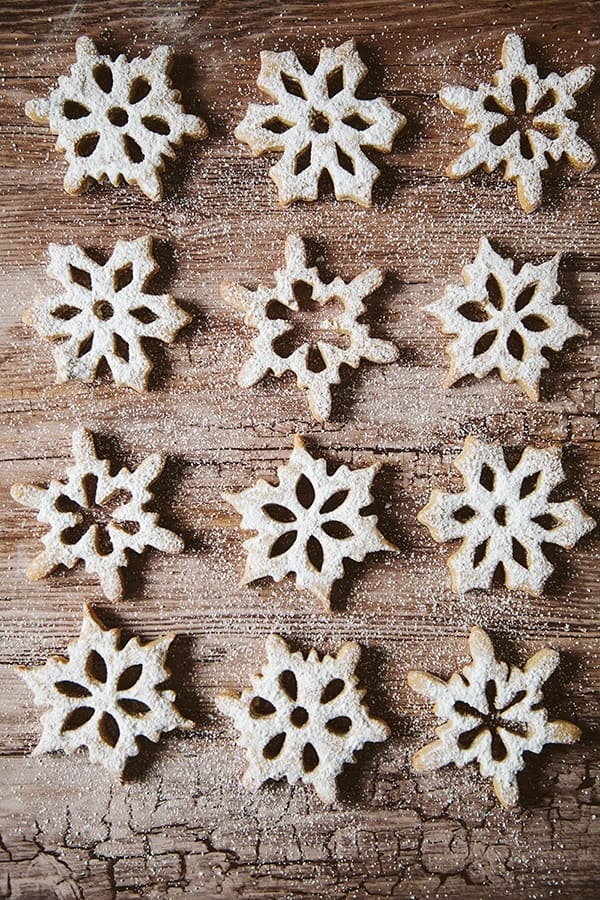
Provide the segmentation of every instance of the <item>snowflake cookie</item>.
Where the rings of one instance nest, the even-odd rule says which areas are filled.
[[[172,554],[180,552],[184,547],[182,539],[171,531],[158,525],[158,514],[146,508],[153,498],[150,487],[162,471],[165,461],[158,452],[148,457],[132,472],[124,466],[116,475],[110,475],[111,461],[97,456],[93,435],[81,426],[73,434],[72,442],[74,465],[67,469],[67,482],[52,480],[46,488],[31,484],[14,484],[11,489],[13,499],[38,511],[37,520],[48,525],[50,530],[41,538],[45,548],[28,566],[27,575],[30,580],[41,579],[61,565],[72,569],[79,560],[84,562],[86,569],[98,576],[105,595],[113,601],[123,596],[123,570],[128,566],[128,552],[140,554],[149,546]]]
[[[368,553],[397,549],[378,532],[376,515],[362,515],[361,511],[372,504],[371,486],[378,464],[354,471],[342,464],[329,476],[325,459],[314,458],[306,451],[302,438],[296,435],[293,452],[287,464],[278,468],[279,485],[275,486],[261,479],[253,486],[239,493],[221,495],[242,515],[241,528],[258,532],[246,541],[247,560],[243,583],[248,583],[263,577],[272,577],[277,583],[290,573],[295,573],[297,587],[311,592],[319,598],[326,609],[330,608],[330,595],[334,582],[344,576],[344,558],[362,562]]]
[[[217,705],[222,712],[231,717],[240,734],[238,744],[245,749],[248,766],[242,780],[246,787],[254,791],[265,781],[286,778],[291,785],[300,780],[313,786],[323,802],[330,804],[336,800],[336,780],[345,765],[354,761],[355,754],[367,742],[384,742],[390,734],[388,726],[381,720],[371,717],[363,699],[365,694],[355,673],[360,654],[360,646],[353,642],[344,643],[335,656],[325,655],[322,660],[313,648],[305,659],[301,652],[293,652],[281,637],[271,634],[266,642],[267,662],[259,673],[250,679],[252,686],[240,692],[224,692],[217,696]]]
[[[165,660],[175,635],[172,631],[149,643],[142,644],[139,637],[132,638],[123,645],[120,628],[107,630],[89,606],[85,605],[80,636],[69,644],[69,657],[53,656],[43,666],[17,668],[33,693],[36,706],[51,707],[42,717],[43,733],[33,755],[60,750],[69,755],[81,747],[87,747],[90,760],[122,775],[128,759],[139,754],[138,739],[143,737],[157,744],[162,733],[193,727],[194,723],[182,717],[175,706],[176,692],[161,687],[171,674]]]
[[[493,84],[482,83],[475,91],[463,86],[445,86],[439,94],[443,105],[464,115],[466,127],[472,129],[467,150],[447,168],[447,174],[456,180],[465,177],[481,166],[490,174],[501,164],[505,164],[504,179],[516,182],[520,206],[527,212],[537,209],[542,201],[542,174],[548,167],[548,160],[559,161],[564,155],[573,167],[583,172],[594,168],[597,159],[592,149],[577,133],[579,125],[570,115],[577,107],[575,96],[589,86],[594,76],[593,66],[580,66],[563,77],[554,72],[541,79],[535,65],[526,62],[522,38],[516,34],[509,34],[504,41],[502,53],[502,68],[493,75]]]
[[[339,277],[328,283],[323,282],[316,267],[308,268],[304,241],[297,234],[287,237],[285,248],[286,267],[275,272],[275,287],[259,287],[252,291],[238,284],[223,284],[220,289],[224,299],[245,313],[245,323],[259,331],[254,343],[254,353],[241,370],[238,381],[242,387],[254,385],[270,371],[279,378],[288,370],[295,374],[300,387],[308,390],[309,403],[313,416],[320,421],[328,419],[331,412],[331,387],[341,381],[340,369],[344,365],[357,369],[362,359],[377,363],[392,363],[397,357],[397,351],[392,343],[370,337],[369,326],[357,320],[366,312],[364,299],[383,283],[383,274],[377,269],[367,269],[347,284]],[[327,310],[327,304],[342,306],[339,312],[330,311],[333,317],[321,323],[322,339],[315,342],[303,340],[294,332],[301,332],[300,323],[294,320],[303,312],[299,294],[310,294],[311,316],[316,324],[319,310]],[[340,337],[344,343],[339,346],[333,342]],[[288,343],[290,339],[294,342],[294,350]]]
[[[558,665],[560,654],[549,648],[542,649],[529,659],[522,669],[497,660],[491,640],[482,629],[475,627],[470,631],[469,642],[472,661],[445,681],[428,672],[412,671],[408,672],[408,682],[413,689],[434,703],[434,712],[444,723],[436,729],[438,739],[419,750],[412,759],[416,772],[432,771],[451,763],[461,767],[471,762],[478,762],[482,776],[492,778],[494,790],[501,804],[506,807],[514,807],[519,801],[517,774],[525,767],[524,752],[539,754],[547,743],[572,744],[580,739],[580,729],[573,724],[562,720],[548,721],[547,711],[543,705],[542,687]]]
[[[139,187],[151,200],[161,200],[163,191],[160,175],[165,166],[165,158],[175,156],[174,148],[183,141],[184,136],[199,139],[207,137],[208,129],[202,118],[184,113],[180,100],[180,93],[172,88],[169,73],[173,53],[167,46],[159,46],[146,58],[135,57],[130,63],[123,54],[115,60],[99,53],[90,37],[82,36],[76,42],[76,60],[67,76],[60,76],[58,86],[47,98],[28,101],[24,110],[32,121],[49,125],[50,131],[57,136],[56,149],[65,152],[68,165],[63,187],[70,194],[83,193],[92,181],[102,182],[107,179],[115,186],[123,181]]]
[[[57,371],[57,382],[62,383],[72,379],[90,383],[95,379],[100,362],[106,362],[117,385],[125,385],[139,391],[146,391],[152,363],[144,348],[144,339],[150,338],[172,344],[178,331],[192,319],[169,294],[154,295],[145,292],[146,285],[158,268],[152,254],[152,238],[147,236],[131,241],[118,241],[110,258],[103,264],[96,263],[79,245],[50,245],[48,274],[61,282],[65,290],[60,294],[44,298],[24,314],[25,323],[34,327],[40,336],[52,342]]]
[[[319,179],[326,171],[331,178],[336,198],[370,206],[373,185],[381,173],[363,152],[364,147],[390,153],[394,138],[406,124],[406,119],[381,98],[366,100],[357,98],[355,92],[367,73],[352,39],[335,48],[321,48],[318,66],[311,75],[303,66],[294,52],[262,52],[258,87],[276,101],[270,105],[251,104],[243,120],[235,130],[235,138],[249,145],[255,156],[270,151],[283,151],[283,157],[268,172],[278,188],[280,205],[286,206],[297,200],[316,200],[319,192]]]
[[[524,449],[517,463],[508,466],[502,446],[495,444],[490,445],[469,436],[454,464],[463,477],[466,488],[457,494],[436,489],[417,517],[428,529],[435,540],[441,542],[461,540],[461,546],[448,560],[453,590],[457,593],[479,588],[488,590],[499,567],[507,589],[526,591],[538,596],[554,567],[544,553],[544,543],[570,548],[584,535],[595,527],[594,519],[585,514],[577,500],[554,502],[547,498],[564,479],[559,449],[537,449],[529,446]]]
[[[446,383],[450,385],[469,374],[482,378],[497,368],[503,381],[518,383],[532,400],[539,399],[539,383],[542,370],[550,365],[544,354],[545,350],[559,351],[567,340],[575,335],[586,336],[590,334],[569,316],[566,306],[552,303],[560,291],[557,278],[560,255],[538,266],[527,263],[515,273],[513,260],[501,257],[483,237],[475,260],[463,269],[464,286],[448,285],[442,299],[427,306],[426,311],[441,321],[444,333],[457,335],[446,350],[452,363]]]

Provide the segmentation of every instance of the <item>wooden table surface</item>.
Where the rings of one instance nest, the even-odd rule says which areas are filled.
[[[600,169],[581,177],[562,164],[547,177],[544,209],[527,217],[518,206],[515,189],[499,173],[450,182],[444,167],[466,144],[461,117],[442,109],[436,94],[447,81],[475,86],[496,70],[505,33],[522,32],[530,58],[545,72],[598,62],[598,3],[533,0],[526,2],[274,2],[270,0],[47,2],[4,0],[0,14],[1,317],[0,348],[0,562],[2,579],[0,615],[0,898],[269,897],[593,897],[600,888],[598,824],[598,702],[597,531],[563,554],[542,598],[496,590],[452,595],[443,550],[415,518],[433,486],[459,485],[450,467],[467,434],[515,445],[562,446],[569,492],[598,518],[600,488],[596,386],[600,316]],[[352,36],[370,69],[366,95],[383,95],[409,119],[390,156],[376,155],[383,173],[370,210],[327,198],[281,210],[267,172],[271,159],[255,159],[232,135],[249,102],[263,99],[255,85],[261,49],[295,49],[304,61]],[[253,796],[239,782],[244,764],[233,727],[214,707],[216,690],[242,687],[263,659],[264,637],[275,630],[303,649],[331,650],[351,638],[366,648],[360,670],[374,711],[393,726],[390,741],[367,749],[340,780],[340,801],[329,809],[304,785],[268,784]],[[65,164],[48,130],[23,116],[26,100],[47,94],[74,59],[74,42],[81,33],[93,37],[104,52],[139,55],[164,42],[176,50],[174,77],[189,110],[207,118],[209,139],[186,144],[166,170],[164,201],[154,204],[133,188],[95,187],[77,198],[62,191]],[[143,753],[123,786],[80,753],[28,757],[40,734],[39,712],[13,664],[39,664],[78,634],[83,601],[90,601],[106,621],[149,639],[171,629],[179,633],[171,658],[182,711],[198,723],[192,733],[170,735]],[[48,243],[75,243],[109,252],[114,242],[148,233],[156,236],[162,281],[194,318],[172,347],[160,349],[150,392],[140,395],[109,383],[56,385],[50,347],[21,322],[22,312],[56,286],[46,275]],[[291,377],[240,390],[235,377],[253,336],[218,294],[222,280],[269,283],[290,232],[302,234],[325,271],[349,278],[373,264],[388,274],[372,305],[373,331],[398,343],[399,362],[386,366],[365,365],[336,392],[333,418],[323,427],[311,419],[306,401]],[[584,737],[577,747],[554,746],[530,760],[521,781],[522,807],[503,811],[473,766],[416,778],[408,763],[412,752],[431,738],[435,719],[405,682],[408,668],[425,667],[445,676],[467,659],[466,637],[473,623],[487,628],[507,658],[518,664],[546,643],[561,651],[562,661],[546,692],[551,713],[578,722]],[[400,549],[352,566],[336,591],[331,615],[287,580],[239,587],[245,556],[237,517],[219,495],[268,476],[289,456],[295,432],[333,463],[383,464],[376,483],[381,529]],[[69,463],[71,432],[81,423],[93,430],[118,462],[136,465],[151,451],[165,451],[170,458],[155,501],[165,523],[186,537],[186,552],[176,558],[152,551],[131,568],[125,600],[111,604],[82,566],[29,584],[23,573],[45,529],[8,495],[11,483],[60,477]],[[482,234],[522,263],[564,253],[560,276],[565,301],[593,337],[572,342],[545,375],[539,404],[494,376],[444,389],[446,339],[422,311],[473,257]],[[598,78],[581,103],[582,135],[599,150]]]

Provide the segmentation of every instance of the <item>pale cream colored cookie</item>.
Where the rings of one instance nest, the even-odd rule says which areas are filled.
[[[260,286],[254,291],[237,284],[223,284],[220,289],[224,299],[245,313],[245,323],[259,331],[254,343],[254,353],[241,370],[238,381],[243,388],[255,384],[269,372],[280,378],[287,370],[295,373],[300,388],[306,388],[312,414],[319,421],[327,420],[331,412],[331,388],[341,381],[340,368],[345,365],[357,369],[363,359],[378,363],[390,363],[398,357],[393,343],[371,337],[368,325],[357,320],[366,313],[365,298],[383,283],[383,274],[377,269],[367,269],[347,284],[339,276],[328,283],[323,282],[316,267],[308,267],[305,244],[299,235],[289,235],[285,247],[285,268],[276,271],[274,288]],[[293,314],[300,308],[294,289],[298,283],[309,288],[312,302],[325,309],[328,304],[342,304],[341,312],[325,324],[331,336],[342,335],[347,339],[344,347],[331,343],[326,330],[323,339],[314,344],[304,341],[286,356],[277,352],[278,341],[285,335],[294,334]],[[292,311],[289,317],[276,317],[272,310],[276,303]],[[313,356],[315,350],[318,354],[318,366],[314,365]]]
[[[397,549],[381,535],[377,527],[377,516],[359,514],[374,501],[369,491],[378,466],[352,470],[342,464],[332,475],[328,474],[325,459],[312,457],[306,450],[302,438],[296,435],[293,452],[287,464],[278,468],[279,484],[275,486],[261,479],[253,486],[239,493],[222,495],[242,516],[241,529],[255,531],[256,535],[245,541],[247,556],[244,584],[263,577],[270,577],[277,582],[294,572],[297,588],[312,592],[329,609],[331,591],[335,581],[344,576],[344,558],[362,562],[369,552]]]
[[[67,76],[60,76],[58,85],[46,99],[30,100],[24,110],[33,121],[49,125],[51,133],[57,135],[56,149],[65,153],[68,167],[64,180],[65,191],[74,194],[83,193],[92,181],[101,182],[108,179],[115,186],[123,181],[138,186],[151,200],[160,200],[163,192],[161,177],[166,158],[175,156],[175,148],[186,137],[201,139],[207,137],[208,129],[202,118],[184,113],[179,92],[173,89],[169,75],[172,53],[169,47],[159,46],[146,58],[137,57],[129,62],[123,54],[113,60],[108,56],[99,54],[92,40],[84,35],[76,41],[76,60]]]
[[[329,172],[337,200],[350,200],[365,206],[371,206],[373,186],[380,172],[364,153],[363,147],[390,153],[394,138],[406,124],[406,119],[381,98],[367,100],[356,97],[356,90],[368,73],[351,39],[336,48],[321,48],[318,65],[312,74],[303,67],[294,52],[262,52],[258,86],[275,101],[269,105],[251,104],[243,120],[235,130],[235,138],[249,145],[255,156],[270,151],[282,151],[282,157],[268,172],[278,188],[280,205],[286,206],[297,200],[316,200],[319,192],[319,179],[324,172]]]
[[[68,469],[66,482],[52,480],[47,487],[30,484],[14,484],[10,495],[17,501],[38,511],[37,520],[50,527],[42,539],[45,548],[28,566],[27,575],[30,580],[40,580],[61,565],[72,569],[78,561],[83,561],[87,571],[97,574],[106,597],[113,601],[123,596],[123,570],[127,567],[129,552],[142,553],[149,546],[170,553],[179,553],[184,547],[182,539],[171,531],[159,526],[157,513],[146,509],[154,498],[150,487],[160,474],[165,460],[158,452],[149,456],[132,472],[125,467],[112,476],[110,460],[97,457],[93,435],[82,426],[73,433],[73,451],[74,465]]]
[[[477,257],[463,269],[463,285],[448,285],[442,298],[426,307],[426,311],[440,320],[444,333],[457,336],[446,348],[452,364],[446,382],[449,386],[470,373],[480,379],[497,369],[503,381],[518,383],[532,400],[538,400],[541,371],[550,365],[544,350],[559,351],[567,340],[574,336],[588,336],[589,332],[577,324],[569,315],[567,307],[553,302],[560,292],[557,278],[560,255],[538,266],[527,262],[515,273],[513,260],[498,255],[484,236],[480,241]]]
[[[95,379],[100,362],[105,361],[117,385],[126,385],[138,391],[147,390],[152,364],[144,345],[145,339],[156,339],[172,344],[178,331],[192,318],[179,307],[171,295],[145,293],[146,285],[158,268],[152,254],[152,238],[147,236],[130,241],[118,241],[109,259],[103,264],[96,263],[80,246],[51,244],[49,248],[50,263],[48,273],[62,283],[65,292],[44,298],[24,314],[25,323],[34,327],[41,337],[53,342],[52,348],[57,370],[57,382],[62,383],[71,379],[89,383]]]
[[[251,687],[239,692],[225,692],[217,696],[218,708],[232,718],[239,735],[238,744],[245,749],[248,765],[242,783],[254,791],[265,781],[286,778],[290,784],[302,781],[313,786],[323,803],[332,804],[336,798],[336,780],[345,764],[355,762],[355,755],[366,742],[383,742],[391,732],[384,722],[371,716],[363,700],[365,694],[355,673],[360,654],[360,646],[353,642],[344,643],[335,656],[325,655],[322,660],[313,648],[306,658],[299,652],[293,652],[281,637],[272,634],[266,641],[267,661],[260,673],[251,678]]]
[[[127,760],[139,753],[139,737],[157,743],[162,733],[193,727],[194,723],[181,716],[175,705],[176,696],[174,691],[161,688],[172,672],[166,665],[166,657],[175,634],[171,632],[143,645],[137,636],[123,643],[120,628],[107,630],[91,608],[85,604],[80,636],[69,644],[68,657],[54,655],[43,666],[17,668],[33,693],[36,706],[50,707],[42,716],[43,732],[33,755],[55,751],[71,754],[82,746],[87,748],[91,762],[97,763],[122,776]]]
[[[495,793],[503,807],[512,807],[518,804],[519,794],[517,775],[525,766],[525,752],[539,754],[547,743],[572,744],[580,739],[580,729],[572,723],[560,720],[550,721],[543,703],[542,687],[558,665],[560,654],[549,648],[544,648],[531,657],[522,669],[497,660],[491,640],[481,628],[473,627],[468,640],[473,661],[454,674],[446,681],[428,672],[410,671],[407,676],[410,686],[433,703],[435,713],[444,723],[436,729],[438,739],[419,750],[413,757],[412,763],[417,772],[428,772],[452,763],[460,767],[472,762],[478,763],[481,775],[492,779]]]
[[[592,169],[597,160],[591,147],[577,134],[579,125],[570,115],[577,107],[575,96],[590,85],[595,71],[592,66],[580,66],[563,77],[553,72],[544,78],[540,77],[536,66],[526,61],[522,38],[516,34],[508,34],[504,41],[502,52],[502,68],[493,75],[492,83],[482,83],[475,91],[463,86],[445,86],[440,93],[440,100],[444,106],[465,116],[465,126],[472,131],[468,141],[469,149],[449,165],[447,173],[451,178],[461,179],[482,166],[489,174],[504,162],[504,179],[516,182],[518,197],[522,208],[529,213],[541,206],[543,189],[541,174],[548,168],[549,160],[557,162],[564,156],[575,169],[583,172]],[[524,112],[529,118],[529,127],[519,125],[521,113],[516,104],[520,89],[525,93]]]
[[[461,541],[460,547],[448,560],[453,590],[457,593],[479,588],[489,589],[498,566],[502,567],[504,583],[508,589],[523,590],[538,596],[554,567],[542,549],[545,543],[571,549],[583,535],[595,528],[595,521],[585,513],[576,499],[559,502],[549,501],[549,495],[564,479],[559,450],[554,448],[537,449],[529,446],[524,448],[518,462],[509,469],[501,445],[487,444],[469,435],[454,465],[463,477],[466,488],[457,494],[433,489],[429,502],[416,517],[426,526],[436,542]]]

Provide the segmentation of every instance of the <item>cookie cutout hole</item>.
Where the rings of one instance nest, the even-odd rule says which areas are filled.
[[[537,292],[539,282],[534,282],[531,284],[526,286],[519,294],[515,302],[515,311],[519,312],[529,304]]]
[[[317,751],[311,743],[307,743],[303,748],[302,759],[303,768],[305,773],[309,773],[315,770],[319,764],[319,757]]]
[[[329,720],[326,724],[326,729],[331,733],[340,736],[346,735],[350,730],[352,726],[352,720],[346,716],[340,716]]]
[[[85,269],[81,269],[77,266],[74,266],[69,263],[69,277],[73,283],[78,285],[86,289],[86,291],[91,291],[92,287],[92,276]]]
[[[303,88],[300,82],[295,78],[281,71],[281,80],[286,91],[291,95],[306,99],[306,96]]]
[[[263,755],[265,759],[269,759],[271,760],[277,758],[280,754],[284,745],[286,737],[285,733],[280,733],[269,740],[263,749]]]
[[[295,707],[290,715],[290,721],[296,728],[300,728],[306,725],[308,721],[309,717],[308,713],[306,709],[302,707]]]
[[[475,740],[484,730],[484,725],[480,724],[471,729],[460,734],[457,740],[459,747],[464,750],[468,750],[472,745]]]
[[[481,486],[490,492],[494,490],[495,482],[495,475],[491,467],[484,463],[481,468],[479,480]]]
[[[86,473],[81,479],[81,484],[85,497],[85,505],[89,508],[93,506],[96,502],[96,494],[98,482],[98,477],[92,473]]]
[[[297,154],[294,166],[294,174],[297,175],[308,169],[311,163],[312,147],[310,144]]]
[[[355,175],[355,168],[354,163],[351,157],[346,153],[336,144],[336,153],[338,161],[340,166],[351,175]]]
[[[129,120],[128,112],[121,107],[114,107],[108,110],[107,115],[108,120],[115,126],[121,127],[127,124]]]
[[[494,518],[497,523],[501,526],[505,526],[507,521],[507,511],[505,506],[500,505],[495,508],[494,513]]]
[[[341,678],[334,678],[323,689],[320,699],[321,704],[327,704],[339,696],[344,689],[345,683]]]
[[[90,114],[90,110],[77,101],[68,100],[63,103],[63,113],[64,117],[70,120],[75,120],[86,117]]]
[[[478,356],[487,352],[491,347],[495,341],[497,336],[497,331],[489,331],[480,337],[476,342],[473,349],[473,355]]]
[[[269,554],[269,558],[275,558],[284,554],[289,551],[296,541],[297,535],[297,530],[292,530],[284,533],[277,538],[271,547]]]
[[[134,686],[138,681],[142,673],[143,668],[141,664],[136,664],[126,668],[120,675],[117,682],[117,692],[128,690]]]
[[[475,322],[482,322],[487,321],[490,317],[481,304],[474,302],[467,302],[458,307],[458,313],[468,320]]]
[[[341,67],[330,72],[327,76],[327,92],[330,99],[342,91],[344,87],[344,79],[343,68]]]
[[[114,717],[109,712],[104,712],[101,717],[98,723],[98,733],[102,741],[112,748],[114,748],[118,742],[120,735],[120,729]]]
[[[262,508],[263,512],[273,520],[278,522],[289,523],[296,521],[296,515],[290,510],[288,508],[281,505],[272,503],[263,505]]]
[[[536,490],[541,474],[540,470],[527,476],[522,480],[520,490],[520,499],[524,498]]]
[[[316,133],[323,134],[328,132],[330,128],[330,122],[325,114],[318,112],[313,112],[310,119],[310,129]]]
[[[133,280],[133,264],[130,262],[125,265],[115,270],[113,276],[113,287],[116,292],[119,292],[129,285]]]
[[[526,548],[514,536],[512,539],[512,556],[514,561],[524,568],[528,568],[529,564],[528,554]]]
[[[264,123],[263,127],[264,129],[276,134],[281,134],[286,132],[292,127],[283,120],[277,117],[275,117]]]
[[[107,669],[105,661],[101,655],[96,650],[91,650],[88,655],[85,666],[85,671],[89,678],[99,683],[106,683],[107,677]]]
[[[115,355],[122,359],[123,361],[128,363],[130,356],[128,343],[121,336],[114,332],[113,337],[113,348]]]
[[[500,762],[506,758],[508,754],[506,747],[501,737],[495,729],[491,733],[492,741],[492,745],[491,749],[492,757],[495,761]]]
[[[130,87],[129,94],[129,103],[134,104],[138,103],[148,95],[151,89],[151,85],[148,80],[142,77],[135,78]]]
[[[55,309],[52,313],[53,317],[54,317],[60,320],[67,321],[73,318],[81,313],[81,309],[65,304],[63,304]]]
[[[546,330],[550,327],[547,321],[542,317],[538,315],[527,315],[522,320],[522,325],[528,330],[534,332],[541,332]]]
[[[75,682],[65,680],[55,682],[54,686],[57,691],[65,696],[73,698],[82,698],[91,696],[91,692],[85,687]]]
[[[508,350],[511,356],[517,360],[522,361],[525,355],[525,349],[524,342],[520,334],[516,331],[512,330],[507,337],[506,344]]]
[[[131,162],[138,164],[142,162],[145,157],[141,147],[131,136],[126,134],[124,137],[124,148],[127,155]]]
[[[452,513],[452,518],[459,522],[464,524],[469,521],[475,516],[475,512],[472,507],[467,505],[463,505]]]
[[[543,529],[547,531],[550,531],[556,528],[560,523],[558,519],[552,515],[547,513],[542,515],[533,517],[532,521],[538,525]]]
[[[318,373],[324,371],[326,368],[326,363],[319,347],[317,346],[310,346],[307,351],[306,360],[306,365],[308,370],[314,373]]]
[[[295,491],[297,500],[305,509],[309,509],[315,501],[315,491],[313,486],[309,479],[303,474],[298,477]]]
[[[77,141],[74,147],[75,154],[80,157],[86,158],[92,155],[98,144],[100,136],[97,132],[92,134],[86,135]]]
[[[121,709],[130,716],[140,718],[144,716],[150,711],[150,707],[146,704],[138,700],[130,698],[119,698],[117,702]]]
[[[79,511],[80,507],[75,501],[63,494],[61,494],[56,499],[54,504],[57,511],[64,513],[69,512],[75,512]]]
[[[165,136],[169,134],[171,129],[167,121],[161,117],[155,116],[142,117],[142,124],[148,131]]]
[[[322,545],[316,537],[310,536],[306,545],[306,554],[310,562],[317,571],[321,573],[324,560],[324,555]]]
[[[275,706],[264,698],[258,696],[253,697],[249,705],[249,713],[252,718],[264,718],[273,715],[276,711]]]
[[[489,540],[490,539],[486,538],[479,544],[475,548],[473,556],[473,568],[477,568],[481,564],[485,557]]]
[[[281,672],[278,679],[279,686],[288,698],[290,700],[295,703],[297,699],[297,680],[293,671],[288,669]]]
[[[354,532],[343,522],[335,520],[331,520],[322,524],[321,529],[329,536],[338,540],[345,540],[354,536]]]
[[[319,510],[320,514],[325,514],[330,513],[342,506],[349,494],[349,490],[341,490],[336,492],[332,495],[324,502]]]
[[[131,316],[136,319],[142,324],[150,324],[157,320],[158,316],[150,309],[146,306],[142,306],[129,311]]]
[[[61,728],[61,732],[71,731],[79,729],[89,721],[94,714],[95,710],[91,707],[81,706],[70,712],[64,721]]]
[[[373,124],[367,121],[357,114],[353,114],[342,119],[343,123],[357,131],[363,131],[369,128]]]
[[[485,287],[488,298],[490,302],[496,309],[501,310],[504,306],[504,296],[501,285],[496,277],[492,273],[487,278]]]
[[[101,321],[107,321],[113,317],[114,313],[113,306],[107,301],[101,300],[93,303],[92,310],[93,314]]]
[[[110,68],[106,63],[102,63],[95,66],[92,71],[93,76],[96,83],[104,93],[108,94],[111,92],[113,85],[113,76]]]
[[[504,107],[502,107],[494,97],[489,94],[485,99],[483,105],[485,110],[506,115],[507,111]]]

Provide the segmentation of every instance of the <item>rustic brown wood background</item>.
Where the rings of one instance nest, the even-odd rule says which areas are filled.
[[[435,96],[446,81],[477,85],[497,68],[503,36],[514,28],[525,36],[530,59],[560,72],[598,60],[598,3],[557,0],[521,2],[277,2],[270,0],[47,2],[4,0],[0,13],[1,253],[0,416],[1,605],[0,656],[0,898],[237,897],[593,897],[600,888],[598,825],[598,704],[597,533],[563,555],[543,599],[498,590],[453,596],[442,551],[414,518],[433,485],[458,484],[449,467],[467,433],[512,444],[563,445],[569,491],[598,516],[600,479],[595,381],[600,319],[599,170],[581,178],[562,165],[548,177],[544,210],[526,217],[499,174],[452,183],[444,175],[445,164],[465,145],[461,119],[442,108]],[[254,160],[232,134],[249,101],[258,101],[259,50],[294,48],[308,62],[323,44],[336,44],[353,35],[370,70],[366,95],[384,94],[410,121],[388,157],[379,157],[383,173],[370,210],[326,199],[279,210],[266,158]],[[239,785],[243,762],[233,729],[213,705],[217,689],[243,686],[262,659],[264,636],[276,630],[303,648],[333,649],[349,637],[365,645],[362,673],[375,712],[392,723],[393,737],[366,752],[341,780],[341,801],[329,810],[305,786],[267,785],[254,797]],[[28,758],[39,734],[39,713],[12,665],[40,663],[78,634],[82,601],[91,601],[106,620],[151,638],[171,628],[179,632],[172,656],[183,711],[198,722],[197,730],[144,751],[124,787],[80,755]],[[28,121],[22,110],[27,99],[47,94],[74,59],[74,40],[85,32],[110,53],[142,54],[164,41],[177,52],[174,78],[188,109],[206,116],[209,140],[186,146],[166,172],[164,201],[155,205],[134,189],[95,188],[79,198],[63,193],[64,162],[47,130]],[[281,262],[285,236],[294,230],[306,237],[324,269],[350,278],[370,264],[384,268],[389,277],[372,304],[374,331],[399,343],[398,364],[364,367],[337,392],[334,419],[320,428],[291,379],[240,391],[235,376],[252,337],[218,295],[221,280],[265,281]],[[160,349],[151,391],[143,397],[110,384],[56,386],[50,348],[21,323],[22,310],[54,287],[45,273],[48,242],[76,243],[109,251],[116,239],[155,234],[166,284],[195,318],[171,349]],[[418,664],[446,675],[467,658],[465,636],[475,622],[486,628],[516,663],[547,642],[562,652],[562,665],[546,690],[552,713],[576,720],[585,734],[580,746],[548,748],[522,775],[522,808],[503,812],[476,771],[448,769],[419,779],[410,770],[409,754],[431,737],[435,719],[406,686],[406,670]],[[273,472],[289,455],[295,431],[334,462],[384,465],[376,483],[383,530],[400,548],[354,567],[336,592],[331,616],[287,582],[238,587],[244,556],[237,518],[219,496]],[[81,567],[29,585],[23,575],[43,532],[32,512],[10,501],[10,483],[60,476],[69,462],[71,430],[81,422],[100,435],[100,447],[132,465],[154,450],[166,450],[170,460],[156,498],[165,521],[186,536],[187,552],[176,558],[150,552],[131,572],[125,601],[111,605]],[[496,377],[444,389],[445,339],[422,311],[473,256],[483,233],[520,261],[564,253],[560,282],[575,317],[595,333],[589,340],[574,342],[545,377],[542,402],[535,404]],[[599,150],[598,80],[581,103],[582,134]]]

